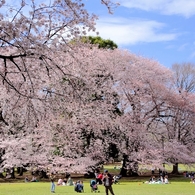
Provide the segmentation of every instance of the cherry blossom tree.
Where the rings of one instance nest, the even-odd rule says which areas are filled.
[[[6,120],[9,126],[3,123],[2,134],[4,138],[1,143],[1,147],[5,151],[2,157],[3,162],[1,164],[2,168],[20,167],[27,164],[32,168],[38,168],[39,170],[50,171],[58,170],[82,172],[88,170],[88,168],[96,165],[96,163],[109,160],[108,150],[111,145],[116,145],[120,156],[128,156],[130,162],[147,166],[152,164],[159,167],[164,163],[173,163],[173,157],[183,163],[189,153],[188,148],[176,139],[170,136],[170,132],[174,130],[174,126],[167,128],[171,121],[170,117],[175,118],[180,116],[169,109],[175,109],[177,105],[181,105],[180,98],[171,87],[170,82],[172,76],[171,72],[154,61],[140,57],[123,50],[107,50],[99,49],[95,46],[90,48],[85,44],[82,46],[73,45],[77,50],[73,48],[74,52],[74,59],[70,52],[65,52],[62,50],[55,60],[67,68],[68,75],[56,76],[52,80],[46,80],[36,95],[38,98],[26,98],[15,91],[12,96],[7,96],[2,95],[2,100],[3,116]],[[184,152],[183,162],[176,153],[182,148]],[[119,109],[121,114],[116,113],[116,109]],[[192,101],[191,97],[186,103]],[[186,141],[187,136],[183,135]]]
[[[71,0],[60,1],[41,2],[39,1],[15,1],[15,4],[8,4],[10,3],[2,0],[0,6],[2,11],[1,16],[0,41],[0,64],[0,75],[3,85],[6,89],[5,93],[12,93],[12,90],[17,92],[19,97],[26,97],[28,102],[31,98],[36,98],[40,99],[40,91],[44,91],[45,94],[50,94],[51,90],[49,86],[55,82],[56,77],[60,78],[63,76],[67,78],[70,76],[69,70],[65,58],[62,59],[61,55],[61,51],[68,52],[74,59],[74,49],[71,44],[69,44],[70,40],[78,36],[85,35],[88,31],[95,30],[95,20],[98,18],[94,15],[89,15],[85,9],[82,0],[69,1]],[[110,9],[115,5],[108,0],[106,1],[101,0],[101,3],[106,5]],[[8,125],[8,124],[3,117],[4,110],[0,109],[0,121],[1,121]]]
[[[179,143],[179,147],[184,147],[180,151],[180,153],[173,153],[171,159],[172,163],[174,164],[173,169],[173,173],[178,173],[178,163],[184,163],[188,165],[192,165],[194,161],[194,150],[193,146],[194,134],[194,100],[193,102],[194,96],[194,65],[190,63],[184,63],[180,64],[173,64],[172,68],[174,75],[174,85],[176,93],[175,96],[178,98],[173,100],[169,112],[169,118],[167,122],[168,135],[171,140],[175,140]]]
[[[136,164],[148,165],[155,164],[159,166],[162,162],[162,150],[160,146],[158,147],[159,143],[152,135],[149,130],[158,118],[158,114],[156,111],[161,104],[166,95],[165,91],[169,92],[166,85],[170,78],[171,74],[167,69],[161,66],[155,61],[131,54],[131,55],[127,53],[122,55],[125,56],[123,61],[119,60],[115,77],[118,81],[116,87],[119,92],[121,100],[120,103],[124,113],[125,113],[122,118],[123,130],[121,134],[125,139],[121,142],[122,146],[121,148],[125,157],[127,156],[130,162],[134,162],[136,166]],[[125,166],[125,162],[123,165]]]
[[[71,1],[70,0],[45,2],[35,1],[26,1],[22,0],[10,5],[8,1],[1,1],[0,6],[2,11],[0,17],[1,26],[0,31],[0,70],[2,94],[0,116],[2,140],[2,168],[14,166],[20,166],[25,163],[43,166],[47,164],[45,159],[49,159],[48,154],[52,154],[53,146],[52,144],[46,147],[43,143],[51,143],[46,141],[40,140],[40,138],[50,134],[39,127],[47,128],[48,120],[57,121],[56,116],[57,108],[49,109],[55,98],[60,97],[64,97],[64,101],[69,102],[80,106],[81,103],[74,101],[70,98],[75,97],[81,102],[84,101],[82,86],[82,79],[77,79],[79,72],[74,73],[74,62],[82,60],[84,56],[79,59],[76,57],[79,46],[75,47],[69,44],[69,40],[81,35],[85,35],[87,31],[95,30],[95,21],[97,17],[88,13],[84,8],[83,2],[79,0]],[[110,12],[113,4],[109,1],[102,1],[100,2],[105,4]],[[68,84],[63,91],[61,88],[54,87],[55,85],[59,86],[59,83]],[[71,130],[66,132],[68,136],[75,128],[71,126]],[[16,160],[11,163],[10,159],[15,154]],[[28,151],[28,159],[21,151]],[[100,94],[90,94],[92,99]],[[48,129],[57,127],[54,125]],[[52,148],[52,150],[46,150],[46,148]],[[52,110],[53,112],[48,114]]]
[[[114,91],[112,90],[113,80],[110,74],[105,67],[106,60],[101,57],[106,51],[109,55],[109,51],[100,50],[95,47],[90,50],[86,45],[74,52],[74,59],[70,53],[62,51],[59,59],[56,58],[56,61],[66,59],[63,63],[69,73],[67,76],[57,77],[53,78],[52,82],[48,81],[44,83],[41,90],[36,94],[38,98],[25,98],[16,92],[12,97],[8,97],[3,103],[7,110],[3,109],[10,125],[4,128],[4,134],[5,138],[2,142],[2,147],[5,151],[3,158],[2,168],[6,168],[16,166],[22,166],[27,164],[46,170],[52,170],[52,168],[61,170],[78,171],[86,170],[90,165],[94,165],[99,161],[105,158],[103,151],[107,146],[102,143],[102,132],[112,125],[112,119],[114,116],[114,110],[116,105],[114,103]],[[99,149],[94,151],[94,144]],[[15,154],[15,162],[13,159],[13,154]],[[12,108],[17,105],[15,110]],[[8,160],[12,157],[12,161]],[[12,132],[10,137],[9,132]]]
[[[125,114],[119,119],[124,121],[120,124],[124,124],[121,141],[120,144],[123,144],[123,148],[119,147],[123,153],[126,160],[129,156],[129,161],[134,163],[136,168],[138,164],[147,167],[150,165],[161,168],[164,163],[176,165],[176,162],[190,164],[195,160],[193,150],[192,143],[189,139],[194,139],[193,119],[194,117],[194,106],[193,95],[179,95],[175,89],[173,73],[169,70],[154,61],[137,56],[129,55],[128,51],[126,56],[123,52],[124,60],[118,61],[119,66],[113,67],[115,73],[114,77],[117,81],[116,89],[120,95],[120,106]],[[172,124],[170,129],[170,122]]]
[[[174,90],[172,72],[154,61],[132,54],[128,51],[120,50],[98,49],[94,44],[93,46],[79,42],[72,44],[70,40],[77,40],[77,36],[84,36],[88,30],[95,30],[95,15],[90,16],[84,8],[82,0],[59,0],[43,3],[36,1],[23,1],[19,4],[10,6],[6,1],[1,1],[0,7],[3,11],[0,16],[1,25],[0,30],[0,72],[1,80],[0,85],[1,89],[0,100],[0,127],[1,131],[0,150],[1,169],[27,166],[33,170],[51,171],[68,171],[83,172],[100,162],[109,160],[109,150],[111,146],[115,146],[121,157],[126,157],[135,165],[139,164],[160,166],[164,163],[184,162],[189,163],[193,162],[192,143],[193,131],[187,131],[189,127],[193,130],[194,108],[193,94],[183,97]],[[185,130],[180,133],[181,128],[176,128],[185,117]],[[100,1],[111,10],[113,4],[109,1]],[[185,160],[190,153],[192,157],[189,161]],[[179,156],[181,149],[185,155]],[[9,14],[6,13],[9,7]]]

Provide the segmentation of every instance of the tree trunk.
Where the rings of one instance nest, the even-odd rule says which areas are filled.
[[[12,169],[6,170],[6,178],[9,179],[15,179],[15,173],[14,168],[10,168]]]
[[[13,178],[14,180],[15,176],[15,171],[14,166],[11,170],[10,175],[11,173],[11,178]]]
[[[46,178],[47,180],[48,177],[47,172],[46,172],[42,170],[40,173],[40,178]]]
[[[123,162],[122,167],[120,173],[120,174],[122,177],[126,177],[127,175],[126,163],[128,158],[128,156],[124,154],[123,157]]]
[[[175,163],[173,166],[172,174],[179,174],[178,167],[178,163]]]
[[[4,177],[3,173],[0,173],[0,178],[4,178]]]
[[[17,173],[19,176],[23,176],[23,171],[24,171],[23,167],[17,167]]]

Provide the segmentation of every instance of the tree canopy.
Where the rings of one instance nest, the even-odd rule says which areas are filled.
[[[108,39],[104,39],[99,36],[83,36],[85,37],[81,37],[81,41],[85,43],[87,43],[94,44],[98,46],[98,48],[109,49],[114,49],[118,48],[117,44],[112,41],[113,40]]]
[[[177,63],[173,64],[172,67],[173,73],[174,71],[175,84],[177,88],[180,92],[184,91],[189,92],[195,92],[195,64],[189,63],[185,62],[187,63],[180,63],[182,64]]]
[[[15,4],[9,5],[9,1],[1,1],[0,6],[2,10],[1,16],[0,39],[0,86],[1,90],[0,99],[0,170],[26,166],[32,169],[51,171],[57,170],[83,172],[100,162],[108,161],[111,157],[110,147],[114,147],[118,154],[118,158],[127,157],[129,161],[135,164],[150,165],[161,167],[163,163],[173,164],[179,162],[190,164],[195,161],[194,144],[195,133],[194,128],[194,116],[195,109],[194,94],[183,90],[180,94],[176,89],[174,73],[154,61],[114,47],[115,43],[104,40],[101,47],[110,49],[103,49],[89,46],[81,41],[73,45],[70,40],[77,40],[84,37],[88,30],[95,30],[96,15],[90,15],[85,9],[82,0],[62,0],[46,2],[17,0]],[[91,42],[100,45],[102,39],[97,37],[91,37]],[[101,0],[110,10],[111,2]]]

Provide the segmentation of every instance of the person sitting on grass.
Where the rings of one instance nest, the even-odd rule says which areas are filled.
[[[72,178],[70,176],[67,181],[67,186],[71,186],[74,185],[73,182]]]
[[[156,182],[156,180],[155,176],[151,176],[149,180],[150,181],[145,183],[151,183],[149,184],[154,183]]]
[[[161,175],[160,178],[156,179],[155,176],[151,176],[148,182],[147,180],[145,183],[148,184],[163,184],[164,182],[163,178],[162,177]],[[143,183],[144,183],[145,182],[143,182]]]
[[[84,187],[82,181],[77,181],[75,185],[75,191],[80,193],[83,192],[84,192]]]
[[[60,177],[58,181],[57,184],[58,185],[62,185],[63,183],[63,181]]]
[[[28,177],[25,177],[25,182],[29,182],[29,181]]]
[[[191,183],[193,183],[194,185],[195,181],[195,178],[191,178],[190,184]]]
[[[65,178],[64,178],[62,184],[64,187],[67,183],[67,179]]]
[[[31,182],[37,182],[37,178],[33,176],[31,180]]]
[[[164,179],[164,184],[169,184],[168,178],[167,174]]]

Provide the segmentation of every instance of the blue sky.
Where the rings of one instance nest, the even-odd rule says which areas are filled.
[[[101,5],[100,0],[83,0],[88,11],[96,14],[99,18],[96,27],[102,38],[113,40],[120,48],[127,49],[133,53],[156,60],[161,64],[169,68],[174,63],[190,62],[195,63],[195,0],[118,0],[120,6],[113,10],[114,14],[109,14],[105,6]]]

